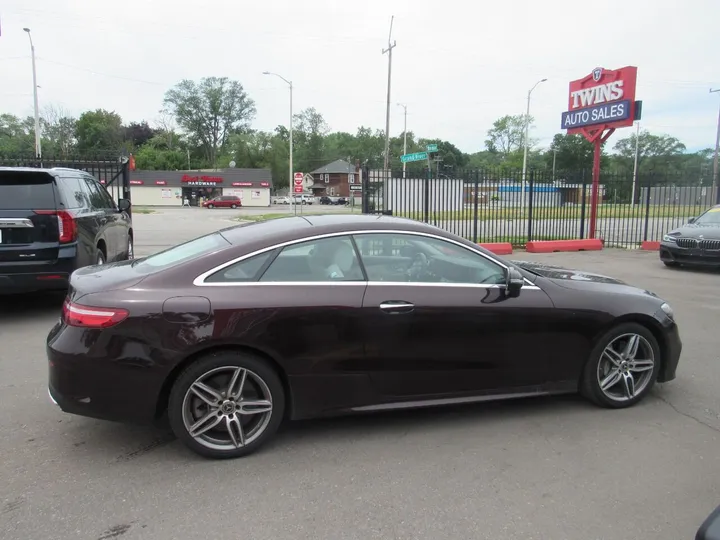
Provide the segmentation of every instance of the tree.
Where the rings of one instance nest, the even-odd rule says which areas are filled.
[[[526,118],[532,128],[534,119],[525,115],[507,115],[500,118],[494,122],[492,127],[487,133],[488,139],[484,142],[488,151],[499,153],[505,157],[524,148],[525,136],[525,128]]]
[[[634,134],[617,142],[614,147],[618,157],[617,162],[620,167],[630,170],[634,167],[636,140],[638,144],[638,170],[664,169],[667,173],[668,169],[677,169],[682,162],[682,158],[686,150],[686,146],[676,138],[668,135],[654,135],[647,131],[641,131],[639,137]]]
[[[329,131],[329,127],[320,113],[316,109],[311,107],[304,110],[294,116],[294,138],[293,142],[294,146],[294,164],[298,164],[294,169],[298,171],[308,172],[315,169],[324,164],[324,149],[325,137]]]
[[[118,152],[123,148],[124,136],[124,130],[121,117],[117,113],[98,108],[97,110],[84,112],[79,118],[76,123],[75,136],[77,140],[77,147],[79,151],[109,151]]]
[[[0,114],[0,154],[9,155],[34,155],[34,122],[32,118],[23,120],[11,114]]]
[[[139,122],[141,123],[131,122],[125,129],[125,139],[130,142],[135,148],[139,148],[145,144],[156,135],[156,131],[152,128],[149,125],[146,121]]]
[[[556,134],[553,139],[548,152],[544,155],[548,168],[552,169],[554,164],[556,171],[572,171],[591,170],[593,165],[594,145],[587,140],[584,136],[575,134]]]
[[[67,158],[76,145],[76,126],[77,120],[61,106],[47,105],[41,114],[43,154],[52,155]]]
[[[190,137],[198,142],[206,158],[213,166],[217,166],[217,158],[221,149],[227,142],[230,135],[243,131],[248,127],[256,112],[253,100],[249,98],[240,82],[231,80],[226,77],[209,77],[201,79],[199,83],[189,80],[183,80],[165,94],[164,105],[174,117],[178,124]]]

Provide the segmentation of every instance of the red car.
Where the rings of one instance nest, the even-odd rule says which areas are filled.
[[[220,196],[206,201],[202,203],[202,206],[210,209],[217,208],[233,208],[233,209],[242,207],[242,202],[240,198],[236,196]]]

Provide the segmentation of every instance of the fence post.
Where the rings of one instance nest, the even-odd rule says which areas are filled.
[[[581,179],[582,190],[581,195],[581,205],[580,228],[580,239],[584,239],[585,229],[586,200],[587,187],[585,177],[585,171],[583,168]]]
[[[473,201],[473,242],[477,244],[478,242],[478,210],[479,188],[479,170],[475,169],[475,177],[473,187],[474,200]]]
[[[643,241],[647,241],[648,237],[650,210],[651,190],[654,183],[652,180],[654,179],[654,174],[650,175],[651,182],[646,188],[645,214],[645,221],[644,226]]]
[[[369,192],[368,188],[369,178],[369,169],[367,165],[362,168],[361,189],[361,210],[363,214],[369,214]]]
[[[432,173],[432,169],[428,161],[427,173],[426,177],[424,181],[424,222],[429,224],[430,202],[430,182]]]
[[[121,165],[121,182],[122,198],[124,198],[131,202],[130,175],[130,164],[129,160],[123,158]],[[127,211],[128,215],[132,216],[132,204]]]
[[[535,177],[535,171],[533,168],[530,172],[530,175],[528,185],[529,192],[528,195],[528,215],[527,238],[528,243],[533,240],[533,189]]]

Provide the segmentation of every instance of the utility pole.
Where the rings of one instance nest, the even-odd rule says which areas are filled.
[[[35,50],[32,38],[30,28],[22,28],[28,34],[31,46],[32,68],[33,85],[34,107],[34,118],[35,150],[36,156],[39,160],[42,157],[40,123],[39,117],[38,94],[37,89],[38,89],[36,73],[36,67]]]
[[[636,139],[634,161],[633,178],[631,200],[631,208],[633,208],[635,204],[635,200],[637,180],[639,149],[639,147],[640,122],[637,122]]]
[[[289,88],[289,172],[288,195],[290,207],[288,208],[297,215],[297,206],[294,200],[294,193],[293,146],[293,82],[274,72],[265,71],[263,74],[277,77],[286,83]],[[302,204],[301,206],[301,214],[302,212]]]
[[[716,190],[716,204],[720,199],[720,179],[718,176],[718,159],[720,151],[720,111],[719,109],[718,118],[718,122],[715,148],[713,166],[713,185]],[[710,89],[710,93],[716,93],[720,92],[720,88],[718,89]]]
[[[398,103],[398,105],[404,108],[404,133],[403,150],[403,154],[407,154],[407,105]],[[407,163],[403,162],[402,167],[402,174],[404,180],[406,177],[406,164]]]
[[[527,159],[528,155],[529,141],[530,108],[531,96],[534,89],[540,84],[547,81],[547,78],[544,78],[535,83],[535,85],[528,91],[527,98],[527,105],[525,118],[524,141],[523,166],[522,175],[522,182],[521,213],[524,214],[525,209],[526,193]]]
[[[390,126],[390,115],[391,93],[392,58],[392,51],[396,45],[396,42],[392,41],[392,29],[394,18],[394,16],[391,17],[390,30],[388,40],[388,48],[382,50],[382,54],[388,53],[388,75],[387,92],[386,115],[385,145],[384,150],[384,170],[383,175],[387,174],[387,171],[389,167],[389,148]]]

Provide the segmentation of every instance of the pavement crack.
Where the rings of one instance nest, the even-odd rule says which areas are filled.
[[[671,408],[678,414],[689,419],[693,420],[699,424],[704,426],[708,428],[717,433],[720,433],[720,428],[712,425],[688,413],[681,411],[678,407],[668,400],[661,396],[656,394],[657,399],[668,405]]]

